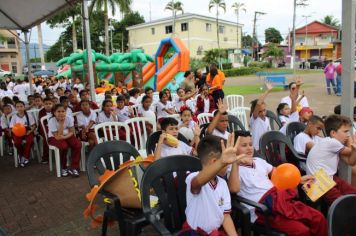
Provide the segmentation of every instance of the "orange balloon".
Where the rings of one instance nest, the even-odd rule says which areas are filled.
[[[17,123],[13,126],[12,130],[13,134],[18,137],[23,137],[26,133],[26,128],[23,124],[19,123]]]
[[[271,180],[275,187],[280,190],[287,189],[293,189],[297,187],[300,182],[301,178],[301,176],[300,172],[297,167],[292,164],[288,163],[284,163],[275,168],[272,174]]]

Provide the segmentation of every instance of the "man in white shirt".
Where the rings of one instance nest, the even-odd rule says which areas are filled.
[[[14,86],[13,91],[15,95],[24,96],[28,95],[27,94],[27,90],[26,86],[22,81],[18,79],[16,82],[18,83]]]

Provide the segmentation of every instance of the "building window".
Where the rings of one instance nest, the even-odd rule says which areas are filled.
[[[203,53],[203,46],[199,46],[197,50],[197,56],[201,56]]]
[[[15,38],[12,37],[7,39],[7,44],[8,48],[16,48]]]
[[[151,28],[151,34],[154,35],[155,35],[155,28]]]
[[[17,63],[15,62],[13,63],[11,63],[12,68],[12,72],[15,73],[17,73]]]
[[[183,32],[184,31],[188,31],[188,23],[182,23],[181,26],[181,31]]]
[[[225,27],[220,25],[219,26],[219,33],[224,34],[225,32]]]
[[[12,58],[16,58],[16,53],[11,53],[10,56]]]
[[[165,29],[166,34],[169,34],[173,32],[173,30],[172,25],[168,25],[170,26],[166,26]]]
[[[0,48],[5,48],[5,41],[1,41],[0,39]]]
[[[206,32],[211,32],[212,30],[212,25],[210,23],[206,23]]]

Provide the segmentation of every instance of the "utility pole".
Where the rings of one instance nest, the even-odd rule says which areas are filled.
[[[307,42],[308,32],[308,18],[312,16],[310,15],[302,15],[302,17],[304,17],[306,21],[305,30],[305,44],[304,42],[305,46],[305,65],[306,67],[308,56],[308,49],[307,47],[308,43],[307,45],[308,40]]]
[[[38,35],[39,51],[41,63],[41,69],[44,70],[45,68],[45,61],[44,57],[43,44],[42,31],[41,24],[38,24],[37,27]]]
[[[255,60],[258,59],[258,41],[256,31],[257,14],[258,15],[263,15],[267,14],[267,13],[256,11],[255,12],[254,16],[253,31],[253,41],[252,46],[253,52],[253,56]],[[255,47],[257,48],[255,53]]]
[[[175,9],[176,11],[174,4],[175,6],[175,4],[174,0],[170,1],[172,2],[172,6],[173,10],[172,9],[173,15],[173,25],[172,32],[172,36],[175,36],[175,23],[176,19],[174,18],[176,18],[176,14]]]
[[[151,22],[152,21],[151,14],[151,0],[149,3],[149,21]]]

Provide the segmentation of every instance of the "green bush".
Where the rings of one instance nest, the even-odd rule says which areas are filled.
[[[201,60],[196,58],[190,58],[190,67],[191,71],[194,71],[198,69],[202,69],[206,67],[208,64]]]
[[[232,63],[228,63],[230,62],[226,63],[222,63],[222,68],[225,70],[232,69]]]
[[[262,71],[262,69],[258,67],[238,67],[240,68],[236,68],[225,70],[223,70],[224,73],[226,77],[239,76],[247,75],[251,75],[256,73]]]
[[[270,62],[260,62],[254,61],[250,63],[249,66],[250,67],[266,68],[270,68],[272,67],[272,63]]]

